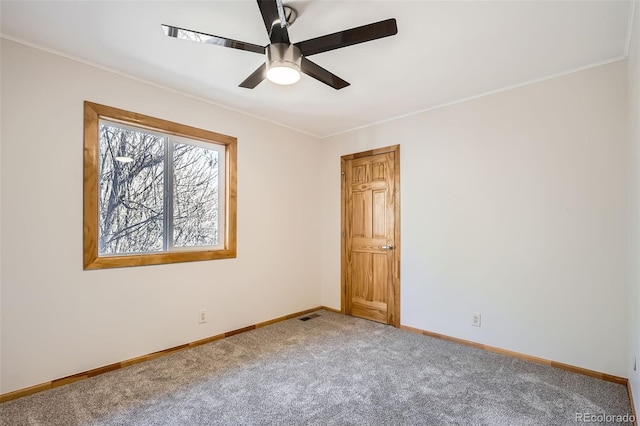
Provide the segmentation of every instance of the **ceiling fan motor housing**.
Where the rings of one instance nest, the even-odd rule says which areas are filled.
[[[302,54],[299,48],[293,44],[277,43],[269,44],[265,49],[266,53],[266,65],[267,75],[269,79],[277,82],[277,77],[274,79],[271,77],[278,73],[284,73],[297,74],[299,80],[302,58]],[[279,83],[282,84],[292,84],[288,82],[286,83]],[[292,83],[298,80],[296,79]]]

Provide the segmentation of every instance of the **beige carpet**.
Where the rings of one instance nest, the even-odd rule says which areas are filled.
[[[319,310],[320,316],[307,321],[293,319],[41,393],[0,404],[1,425],[370,425],[575,425],[577,413],[613,416],[630,414],[630,402],[624,386],[513,358],[412,333],[364,320]]]

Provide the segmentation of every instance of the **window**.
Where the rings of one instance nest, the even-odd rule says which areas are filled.
[[[84,170],[84,269],[93,269],[205,260],[236,257],[236,138],[92,103],[85,101]]]

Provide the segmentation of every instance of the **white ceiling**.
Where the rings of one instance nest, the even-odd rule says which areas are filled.
[[[362,0],[340,1],[317,0],[284,2],[298,10],[298,19],[289,30],[291,41],[295,42],[393,17],[397,19],[398,35],[312,56],[313,61],[351,83],[347,88],[337,91],[305,75],[293,86],[278,86],[266,80],[252,91],[237,86],[265,60],[259,54],[165,37],[159,25],[163,23],[261,45],[269,42],[256,2],[252,0],[216,1],[1,1],[0,5],[0,32],[4,37],[34,45],[185,93],[321,137],[510,87],[627,57],[633,3],[629,1],[377,1]]]

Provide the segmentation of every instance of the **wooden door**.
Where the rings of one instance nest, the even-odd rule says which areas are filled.
[[[347,314],[396,326],[400,326],[399,284],[399,242],[399,145],[342,157],[342,175],[343,179],[342,194],[342,310]]]

